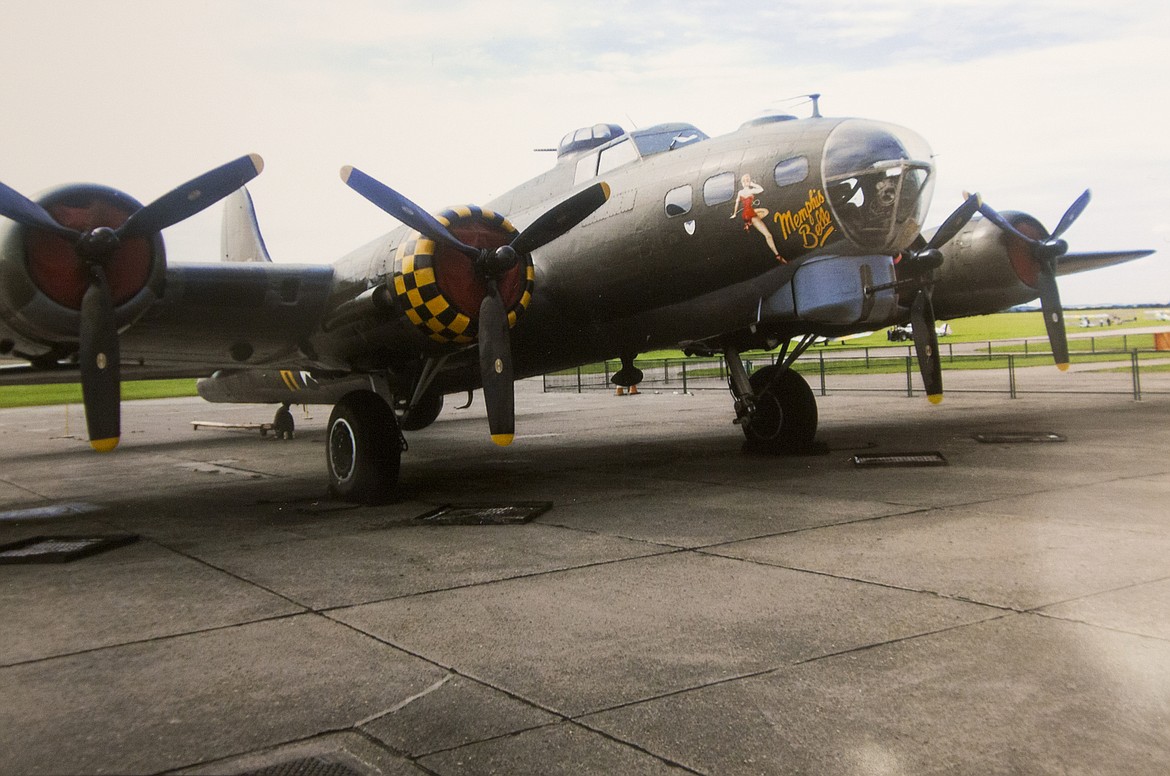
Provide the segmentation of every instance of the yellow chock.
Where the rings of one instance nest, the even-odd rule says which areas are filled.
[[[615,392],[615,396],[623,396],[625,395],[625,391],[623,387],[618,385]]]

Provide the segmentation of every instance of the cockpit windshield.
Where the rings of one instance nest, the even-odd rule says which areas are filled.
[[[931,152],[925,141],[916,134],[901,127],[863,120],[847,120],[833,130],[825,145],[823,175],[830,205],[845,235],[866,250],[894,253],[908,247],[922,229],[933,186]]]

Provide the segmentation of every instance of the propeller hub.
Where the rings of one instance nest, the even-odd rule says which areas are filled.
[[[86,262],[102,261],[110,256],[119,245],[120,241],[118,236],[114,229],[106,226],[99,226],[82,235],[76,245],[77,252]]]
[[[1037,246],[1036,251],[1037,258],[1050,262],[1067,253],[1069,246],[1066,240],[1057,238],[1055,239],[1050,239]]]
[[[920,272],[926,272],[935,270],[942,265],[944,261],[944,257],[942,253],[938,248],[930,247],[914,253],[911,258],[911,262],[915,269]]]
[[[519,262],[519,256],[516,250],[509,245],[504,245],[492,251],[484,250],[481,256],[480,267],[485,276],[495,279],[499,278]]]

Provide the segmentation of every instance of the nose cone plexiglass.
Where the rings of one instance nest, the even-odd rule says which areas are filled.
[[[895,253],[909,246],[921,230],[929,203],[933,179],[930,147],[919,135],[904,128],[878,122],[851,119],[843,122],[834,129],[826,141],[822,171],[829,204],[845,236],[865,251]]]

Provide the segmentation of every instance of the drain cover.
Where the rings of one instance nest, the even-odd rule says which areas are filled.
[[[443,525],[505,525],[526,523],[553,507],[552,502],[524,502],[504,505],[496,504],[451,504],[440,507],[416,518],[420,522]]]
[[[356,770],[344,763],[326,760],[319,757],[309,757],[284,762],[247,772],[239,776],[364,776],[363,772]]]
[[[855,466],[860,468],[879,467],[912,467],[935,466],[945,466],[949,464],[940,452],[912,452],[910,453],[863,454],[854,455],[851,459]]]
[[[996,432],[992,433],[983,433],[975,434],[973,438],[977,441],[983,443],[1030,443],[1063,442],[1067,441],[1065,437],[1059,434],[1048,432]]]
[[[138,540],[138,535],[115,535],[111,536],[39,536],[0,546],[0,564],[39,563],[62,563],[102,552],[132,543]]]

